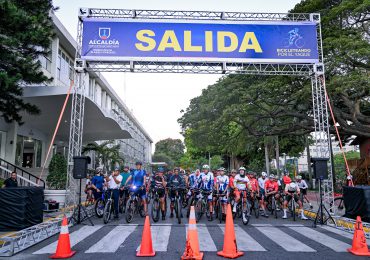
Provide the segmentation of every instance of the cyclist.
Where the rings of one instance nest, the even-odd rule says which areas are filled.
[[[125,202],[129,195],[128,189],[125,188],[125,184],[127,180],[130,175],[130,173],[129,166],[124,166],[123,170],[120,174],[122,177],[121,185],[120,190],[120,196],[121,200],[123,198],[124,203]]]
[[[237,173],[238,172],[234,169],[232,169],[230,173],[229,180],[229,185],[230,189],[234,189],[234,179]]]
[[[295,179],[296,179],[296,182],[301,192],[300,195],[300,200],[302,201],[302,205],[306,199],[307,203],[309,203],[311,209],[312,207],[312,206],[310,202],[307,197],[307,192],[308,186],[305,180],[302,179],[302,176],[298,175],[297,175]]]
[[[91,182],[91,186],[93,190],[94,199],[96,200],[101,197],[101,196],[103,189],[104,181],[105,181],[103,176],[102,175],[102,168],[98,168],[100,167],[96,168],[96,175],[92,178]]]
[[[299,37],[300,35],[298,34],[299,30],[298,28],[294,28],[294,29],[288,32],[289,36],[289,45],[293,45],[295,39]]]
[[[307,219],[304,214],[302,203],[299,199],[300,194],[300,190],[297,184],[298,183],[292,182],[288,184],[285,187],[284,193],[286,194],[284,202],[284,210],[283,208],[284,214],[282,218],[285,219],[287,218],[287,208],[288,204],[293,197],[296,203],[298,203],[301,214],[301,219],[306,220],[308,220]]]
[[[222,167],[218,169],[219,174],[217,177],[216,185],[216,189],[219,194],[224,194],[224,196],[220,197],[222,205],[222,212],[224,216],[226,214],[227,206],[228,187],[229,183],[229,178],[226,174],[225,176],[225,169]]]
[[[160,205],[162,214],[162,220],[165,220],[165,199],[166,197],[165,188],[167,184],[164,174],[164,170],[161,166],[153,178],[152,183],[152,187],[154,187],[156,189],[159,196],[160,201]]]
[[[201,188],[202,190],[210,193],[207,198],[208,203],[209,207],[210,215],[209,221],[212,221],[213,219],[213,197],[212,193],[214,185],[214,178],[213,173],[209,171],[210,167],[207,165],[203,165],[202,168],[203,171],[200,178],[201,178]]]
[[[196,171],[189,175],[188,182],[189,186],[189,190],[187,194],[187,198],[190,198],[191,194],[191,189],[195,189],[199,188],[200,182],[201,181],[200,176],[201,176],[200,171],[198,168]]]
[[[249,177],[248,177],[250,182],[250,186],[251,196],[252,202],[254,199],[255,194],[258,197],[256,198],[260,198],[260,194],[258,180],[256,178],[256,173],[252,171],[253,172],[249,172]]]
[[[265,191],[266,199],[265,203],[267,204],[271,196],[274,196],[277,202],[279,200],[280,196],[278,192],[279,187],[278,186],[278,182],[277,184],[276,178],[272,173],[269,177],[269,179],[265,181]]]
[[[250,189],[250,185],[248,177],[246,175],[246,170],[244,167],[240,167],[239,170],[239,174],[236,175],[234,179],[234,184],[235,188],[234,192],[235,196],[235,203],[233,207],[233,212],[236,212],[236,207],[240,200],[241,192],[246,192],[248,188],[249,189]]]
[[[106,180],[108,184],[108,191],[113,193],[112,196],[114,203],[114,210],[115,214],[114,218],[118,219],[119,205],[119,199],[120,191],[119,189],[121,184],[122,178],[118,167],[117,166],[112,174],[112,175],[106,177]]]
[[[261,175],[262,176],[258,178],[258,182],[260,193],[260,205],[263,211],[262,216],[268,217],[268,215],[266,211],[266,207],[265,192],[265,183],[267,180],[267,174],[266,172],[262,172]]]
[[[135,186],[137,189],[137,195],[141,198],[145,213],[146,215],[147,213],[146,193],[145,187],[146,183],[145,182],[146,171],[142,168],[142,162],[138,161],[135,165],[136,165],[136,170],[131,171],[131,174],[126,181],[125,185],[127,185],[132,179],[131,188]]]
[[[172,175],[169,180],[167,184],[168,187],[180,188],[184,188],[185,183],[184,180],[179,174],[180,169],[179,168],[175,168]],[[176,194],[175,192],[171,190],[169,196],[171,201],[170,206],[170,218],[173,218],[174,216],[173,212],[174,208],[174,203]]]

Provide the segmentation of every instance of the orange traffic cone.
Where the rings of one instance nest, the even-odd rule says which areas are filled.
[[[53,259],[64,258],[69,258],[73,256],[76,252],[77,251],[71,251],[70,238],[68,228],[68,222],[66,217],[64,216],[63,220],[62,221],[61,229],[59,237],[57,246],[56,253],[49,257]]]
[[[244,253],[240,251],[237,250],[237,246],[234,227],[233,219],[230,204],[228,204],[227,209],[226,222],[225,227],[224,240],[223,251],[221,251],[217,252],[217,255],[222,256],[226,258],[236,258],[241,256],[245,254]]]
[[[366,242],[366,238],[364,233],[361,218],[360,216],[357,216],[356,223],[353,240],[352,244],[352,248],[347,249],[348,252],[350,252],[355,255],[364,256],[370,256],[370,253]]]
[[[142,239],[140,249],[137,253],[136,256],[142,256],[140,257],[151,256],[155,256],[155,252],[153,248],[152,241],[151,231],[150,226],[149,216],[146,216],[144,227],[142,235]]]
[[[203,253],[199,251],[199,243],[197,230],[196,225],[195,213],[194,206],[191,206],[191,209],[189,219],[189,224],[188,228],[186,245],[185,250],[181,258],[183,260],[189,259],[194,260],[199,260],[203,259]]]

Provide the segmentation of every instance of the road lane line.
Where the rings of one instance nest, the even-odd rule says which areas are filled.
[[[86,238],[104,226],[102,225],[96,225],[94,226],[84,226],[79,229],[80,230],[75,231],[70,234],[70,241],[71,247],[72,247]],[[56,241],[52,243],[33,253],[34,254],[48,254],[55,253],[58,241]]]
[[[266,251],[266,249],[264,248],[255,240],[244,230],[238,225],[236,225],[234,226],[237,243],[238,249],[248,251]],[[225,231],[225,225],[223,224],[219,224],[219,226],[224,234]]]
[[[285,250],[291,252],[316,252],[316,250],[315,250],[289,235],[277,228],[272,226],[267,227],[267,226],[263,227],[256,227],[259,231],[281,247]]]
[[[89,248],[89,249],[84,252],[86,253],[97,253],[95,252],[104,253],[112,253],[116,252],[119,247],[136,228],[138,226],[129,225],[131,226],[117,226],[106,235],[94,245]]]
[[[317,226],[319,227],[326,230],[339,235],[343,237],[349,238],[349,239],[353,240],[354,234],[349,232],[332,227],[324,225],[322,226]],[[370,239],[367,239],[367,244],[370,245]]]
[[[166,252],[168,247],[169,239],[171,231],[171,226],[167,225],[152,225],[151,228],[152,241],[154,250],[160,252]],[[138,252],[140,249],[140,244],[137,249]]]
[[[330,248],[336,252],[347,252],[347,248],[349,248],[352,246],[348,244],[339,240],[333,238],[327,235],[320,232],[307,227],[288,227],[291,229],[308,238],[314,240],[314,241],[323,245]]]
[[[197,224],[197,230],[198,234],[199,246],[200,251],[217,251],[216,245],[215,245],[213,240],[205,224]],[[186,238],[187,236],[187,226],[189,225],[186,225]]]

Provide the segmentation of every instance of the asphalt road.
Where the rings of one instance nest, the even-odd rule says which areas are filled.
[[[312,221],[276,219],[270,216],[269,218],[260,217],[259,219],[252,217],[250,222],[246,227],[239,218],[234,221],[238,248],[244,252],[244,256],[239,259],[296,259],[362,259],[345,251],[350,247],[352,234],[325,226],[312,229]],[[131,224],[126,224],[123,214],[119,220],[113,220],[105,226],[102,219],[93,218],[94,226],[90,226],[89,222],[70,228],[71,243],[73,248],[77,252],[73,259],[86,259],[90,260],[97,259],[137,259],[136,251],[141,241],[144,219],[137,215]],[[176,219],[168,218],[164,221],[152,222],[152,232],[153,244],[156,251],[155,259],[179,259],[184,252],[186,237],[186,224],[178,224]],[[204,218],[197,225],[200,246],[200,250],[204,252],[204,259],[223,259],[215,254],[222,249],[223,245],[223,233],[224,223],[220,225],[218,220],[209,221]],[[48,259],[51,254],[55,252],[58,236],[54,236],[10,258],[13,259]],[[184,217],[184,222],[189,221]]]

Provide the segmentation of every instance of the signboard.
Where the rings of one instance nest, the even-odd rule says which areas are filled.
[[[150,61],[196,61],[203,62],[212,61],[270,63],[317,63],[319,60],[316,23],[312,22],[293,22],[255,21],[251,22],[209,21],[191,21],[145,20],[123,19],[119,20],[90,18],[85,18],[83,22],[82,59],[88,60],[113,61],[145,60]]]

